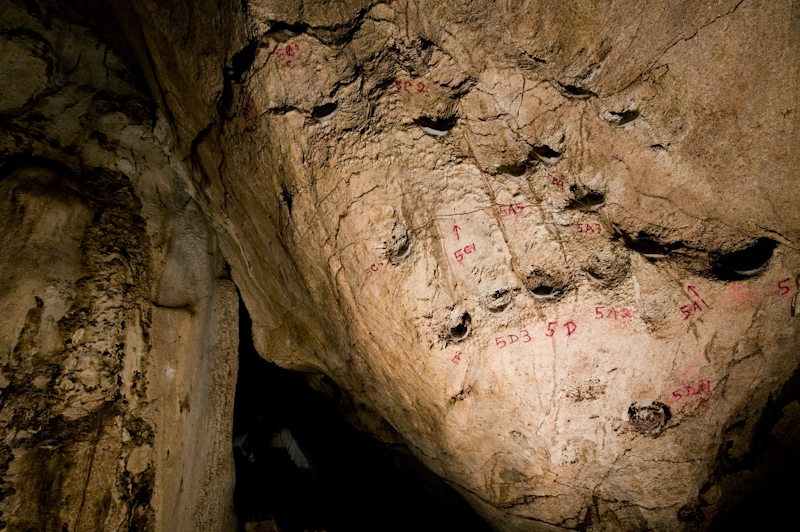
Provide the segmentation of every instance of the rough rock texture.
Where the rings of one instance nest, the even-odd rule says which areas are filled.
[[[155,122],[151,105],[126,62],[89,28],[82,14],[50,3],[19,5],[0,1],[0,224],[3,228],[0,268],[0,530],[95,531],[158,530],[230,530],[236,525],[231,506],[233,479],[229,439],[237,363],[239,293],[227,275],[217,242],[196,203],[186,194],[162,144],[163,121]]]
[[[173,167],[209,221],[254,323],[255,345],[264,357],[285,367],[327,374],[358,404],[362,422],[386,440],[405,442],[420,460],[455,486],[498,530],[701,531],[736,504],[736,493],[783,463],[778,457],[797,446],[798,350],[797,295],[800,288],[797,123],[800,45],[798,5],[786,0],[648,3],[641,0],[401,1],[140,1],[107,5],[86,0],[83,5],[111,40],[139,66],[170,129],[153,128]],[[175,281],[149,322],[164,327],[160,343],[150,331],[150,360],[161,367],[180,352],[184,363],[151,373],[152,389],[183,403],[183,392],[168,392],[171,368],[198,394],[196,358],[210,360],[209,339],[187,346],[176,333],[216,319],[186,298],[193,288],[217,294],[217,285]],[[27,96],[12,88],[9,108],[39,102],[50,86],[55,50],[6,22],[6,49],[28,54],[2,71],[24,68]],[[161,181],[129,170],[126,177],[150,193],[138,192],[148,228],[186,215],[186,228],[196,212],[173,199],[158,214]],[[179,245],[149,248],[147,275],[182,280],[192,240],[176,229]],[[70,180],[57,210],[75,236],[97,217]],[[18,310],[15,343],[24,344],[50,308],[34,299]],[[176,472],[160,485],[156,463],[156,513],[179,491]],[[128,159],[110,149],[103,167]],[[59,238],[64,254],[87,254]],[[129,283],[146,293],[150,283],[140,276]],[[225,422],[211,413],[191,420]]]

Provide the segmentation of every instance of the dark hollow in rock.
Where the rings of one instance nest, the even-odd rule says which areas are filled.
[[[497,290],[486,299],[485,307],[490,314],[501,314],[510,307],[512,300],[510,291],[504,289],[500,290]]]
[[[411,254],[412,242],[407,233],[393,240],[395,241],[390,244],[389,260],[394,263],[395,263],[406,258]]]
[[[414,120],[414,123],[427,133],[436,136],[445,136],[451,129],[455,127],[457,120],[457,116],[443,117],[445,118],[437,117],[436,118],[423,116]]]
[[[546,145],[537,145],[532,148],[532,156],[536,159],[548,165],[555,164],[559,159],[562,155],[562,153],[555,150]]]
[[[649,405],[640,405],[634,404],[629,407],[628,412],[630,426],[632,430],[641,434],[650,435],[656,435],[662,431],[671,417],[670,410],[668,406],[660,402],[654,402]]]
[[[544,286],[538,286],[529,291],[534,297],[542,299],[549,299],[557,297],[561,292],[558,288],[551,286],[542,285]]]
[[[338,104],[335,102],[325,104],[321,105],[314,108],[311,113],[312,118],[318,121],[326,120],[331,118],[337,113],[338,109]]]
[[[604,193],[597,191],[589,191],[588,193],[570,200],[569,205],[571,208],[579,210],[583,212],[594,212],[601,208],[605,203],[605,197]]]
[[[712,255],[712,267],[715,275],[722,280],[738,280],[755,276],[761,273],[767,266],[777,245],[777,241],[767,238],[760,238],[752,245],[740,250],[725,254]]]
[[[270,29],[267,35],[275,38],[280,41],[284,42],[290,38],[307,31],[309,25],[301,23],[291,24],[280,21],[270,21]]]
[[[619,113],[609,112],[609,116],[604,119],[610,125],[616,127],[621,127],[636,120],[640,116],[640,112],[637,110],[627,110]]]
[[[645,233],[639,232],[635,238],[629,235],[622,235],[622,243],[629,249],[639,253],[649,260],[656,260],[666,258],[673,250],[682,246],[682,243],[665,244],[661,243]]]
[[[575,99],[585,99],[596,95],[593,91],[576,85],[558,83],[557,87],[560,93],[564,96],[568,98]]]
[[[462,316],[460,323],[450,329],[450,336],[453,341],[458,342],[463,340],[468,336],[470,331],[471,317],[466,311]]]
[[[498,168],[498,172],[504,174],[514,177],[519,177],[523,175],[527,171],[528,165],[524,163],[518,163],[520,164],[502,165]]]
[[[245,80],[246,75],[255,59],[258,47],[258,41],[252,40],[241,50],[233,55],[231,62],[231,67],[226,73],[226,77],[235,82],[241,82]]]
[[[285,183],[281,183],[281,200],[285,203],[290,214],[291,214],[292,210],[293,200],[293,196],[287,187]]]
[[[702,508],[695,504],[687,504],[678,509],[678,522],[700,522],[703,520],[704,516]]]
[[[534,299],[547,300],[554,300],[560,297],[567,290],[567,282],[558,276],[535,269],[522,281],[525,287]]]

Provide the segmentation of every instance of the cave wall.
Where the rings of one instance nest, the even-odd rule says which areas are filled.
[[[12,531],[189,530],[233,530],[231,430],[238,346],[238,292],[230,279],[216,239],[199,207],[186,193],[163,141],[165,124],[137,79],[139,73],[98,35],[82,13],[57,2],[22,3],[2,1],[0,10],[0,222],[4,228],[0,261],[0,452],[1,458],[0,529]]]
[[[655,7],[642,2],[248,2],[138,3],[123,15],[145,30],[151,71],[177,124],[174,149],[192,163],[191,193],[220,230],[220,242],[253,320],[256,346],[264,357],[286,367],[326,373],[359,403],[378,431],[405,442],[420,460],[455,485],[499,530],[690,530],[707,528],[751,463],[761,412],[793,401],[780,393],[797,366],[795,303],[798,269],[797,150],[797,8],[791,2],[686,2]]]
[[[140,273],[128,283],[148,296],[128,296],[151,310],[139,336],[148,346],[148,390],[171,406],[143,408],[154,428],[156,526],[186,530],[196,500],[215,500],[215,523],[223,520],[226,483],[196,492],[205,471],[188,457],[200,452],[217,478],[228,478],[220,441],[171,440],[166,426],[203,437],[205,423],[227,423],[225,386],[206,386],[229,376],[228,341],[231,291],[220,264],[223,256],[253,320],[255,346],[263,357],[284,367],[328,375],[354,401],[359,423],[386,441],[405,443],[418,459],[457,488],[499,531],[588,530],[707,530],[739,501],[741,492],[784,462],[774,457],[796,445],[797,382],[798,204],[798,7],[788,1],[680,2],[654,6],[642,1],[406,1],[282,2],[142,1],[105,3],[81,2],[99,30],[138,66],[156,106],[151,120],[132,137],[100,120],[100,114],[59,115],[71,106],[39,95],[9,114],[23,132],[82,124],[79,154],[68,155],[73,141],[30,141],[22,148],[5,132],[4,151],[59,160],[76,174],[62,179],[58,216],[69,218],[74,243],[98,206],[78,185],[102,167],[104,178],[129,183],[143,227]],[[8,353],[34,333],[17,333],[43,312],[35,299],[17,308]],[[25,87],[48,86],[47,55],[37,47],[27,60]],[[73,263],[88,252],[59,240],[74,266],[55,268],[71,287],[82,274]],[[115,146],[95,148],[89,131],[101,131]],[[6,187],[24,178],[10,172]],[[92,86],[108,84],[101,71]],[[177,496],[183,510],[169,511]]]

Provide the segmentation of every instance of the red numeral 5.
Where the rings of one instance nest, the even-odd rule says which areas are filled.
[[[792,278],[788,278],[778,281],[777,283],[778,289],[779,287],[780,294],[782,297],[786,297],[792,291],[791,287],[787,286],[786,283],[788,283],[791,279]]]

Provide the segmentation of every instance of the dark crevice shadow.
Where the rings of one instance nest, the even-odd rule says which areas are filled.
[[[424,467],[406,451],[385,445],[358,431],[344,421],[335,406],[347,400],[333,382],[326,378],[332,392],[328,398],[312,389],[302,373],[285,370],[262,359],[254,349],[251,334],[251,320],[244,305],[240,303],[240,364],[234,411],[234,438],[247,432],[252,462],[238,449],[234,451],[236,466],[236,484],[234,502],[240,523],[261,520],[265,516],[273,516],[282,532],[301,532],[305,530],[323,530],[327,532],[422,531],[456,530],[486,532],[492,530],[451,487]],[[273,434],[281,427],[287,427],[313,464],[313,474],[296,468],[284,450],[272,447]]]

